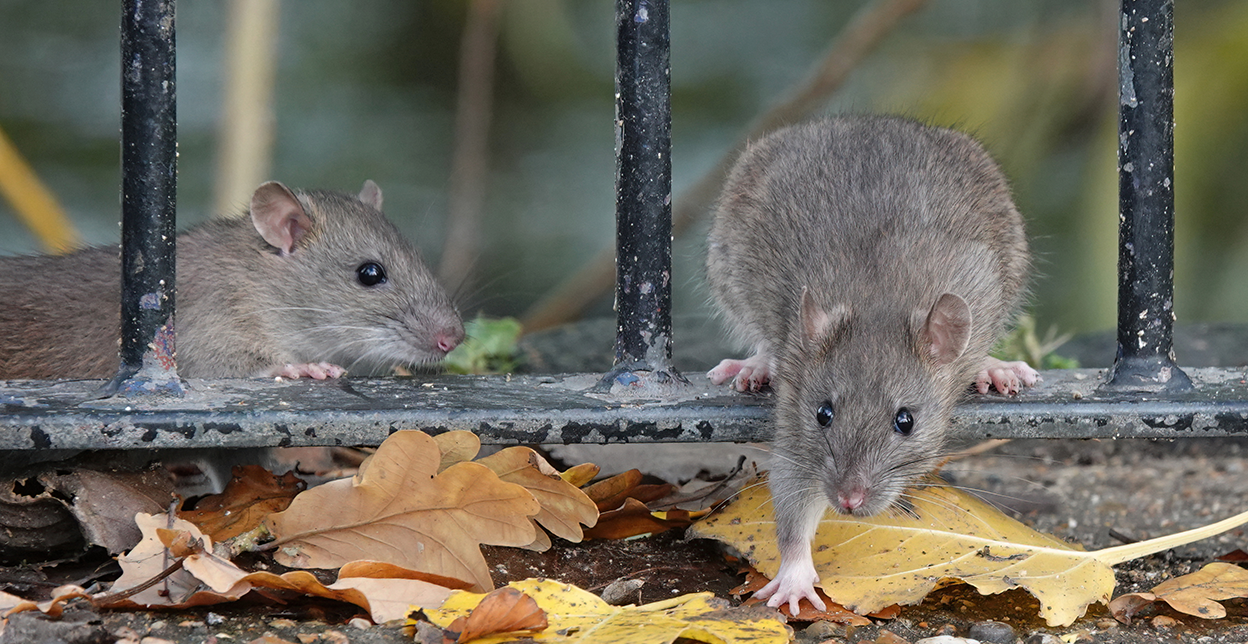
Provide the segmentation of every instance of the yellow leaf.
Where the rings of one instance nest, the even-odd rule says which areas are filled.
[[[272,515],[264,522],[276,538],[276,561],[291,567],[334,568],[355,560],[374,560],[472,582],[477,589],[493,588],[488,567],[477,544],[524,546],[535,540],[535,529],[530,519],[542,509],[531,493],[521,486],[501,481],[490,469],[477,463],[459,462],[438,473],[441,454],[434,440],[420,431],[402,431],[390,436],[362,466],[355,478],[333,481],[299,494],[286,511]]]
[[[590,463],[584,463],[570,468],[561,474],[561,477],[572,485],[578,488],[582,488],[595,478],[601,470],[597,465]]]
[[[1115,598],[1108,606],[1116,618],[1129,624],[1133,615],[1141,608],[1157,600],[1162,600],[1179,612],[1207,619],[1219,619],[1226,616],[1226,609],[1217,601],[1231,598],[1248,597],[1248,571],[1234,564],[1217,562],[1209,564],[1198,571],[1165,581],[1146,593],[1132,593]]]
[[[1021,587],[1039,599],[1041,616],[1052,626],[1068,625],[1080,617],[1092,602],[1107,603],[1114,587],[1113,564],[1203,538],[1248,521],[1248,512],[1209,526],[1145,542],[1087,552],[1049,535],[1037,532],[969,495],[947,487],[927,487],[906,493],[913,503],[914,517],[902,513],[864,518],[828,513],[822,521],[812,550],[822,589],[834,601],[863,615],[893,604],[918,604],[932,589],[961,580],[987,595]],[[738,548],[762,573],[774,577],[779,567],[769,491],[763,485],[748,487],[728,509],[690,527],[689,537],[715,538]]]
[[[546,614],[549,626],[543,631],[523,635],[537,642],[554,642],[608,644],[668,644],[680,638],[716,644],[767,643],[785,644],[791,640],[792,632],[773,610],[747,608],[727,609],[725,601],[715,599],[711,593],[690,594],[641,606],[611,606],[593,594],[576,587],[547,580],[531,579],[508,585],[531,597]],[[441,609],[423,611],[430,622],[445,630],[455,619],[468,615],[486,595],[459,591],[451,595]],[[473,640],[477,644],[490,644],[514,641],[516,636],[502,634]]]

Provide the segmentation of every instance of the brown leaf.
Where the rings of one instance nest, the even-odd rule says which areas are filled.
[[[471,461],[480,452],[480,440],[474,433],[466,431],[458,430],[438,434],[432,437],[442,455],[437,471],[441,472],[455,463]]]
[[[581,524],[592,527],[598,520],[598,509],[586,494],[562,479],[554,469],[532,449],[527,447],[512,447],[475,461],[493,470],[501,480],[523,486],[537,499],[542,508],[533,519],[554,535],[572,542],[580,542],[582,538]],[[550,542],[546,538],[544,546],[539,552],[549,548]]]
[[[1129,624],[1132,616],[1142,608],[1157,600],[1164,601],[1177,611],[1205,619],[1219,619],[1226,616],[1226,609],[1217,601],[1248,596],[1248,571],[1230,563],[1211,563],[1195,572],[1168,580],[1160,584],[1147,593],[1134,593],[1123,595],[1110,602],[1109,607],[1115,618]]]
[[[859,615],[832,601],[820,589],[815,590],[827,607],[825,611],[820,611],[806,599],[801,600],[798,614],[791,616],[791,619],[810,622],[823,621],[856,626],[868,626],[872,624],[871,620],[866,617]],[[770,581],[767,577],[756,570],[752,567],[746,566],[746,581],[729,592],[733,595],[738,596],[758,591]],[[762,604],[764,600],[751,597],[742,603],[748,606]]]
[[[1217,557],[1216,560],[1219,561],[1237,563],[1248,562],[1248,553],[1241,549],[1236,549]]]
[[[256,464],[234,467],[233,476],[221,494],[208,497],[200,501],[194,510],[178,512],[178,516],[191,522],[215,541],[223,541],[252,530],[260,524],[269,514],[285,510],[297,494],[303,491],[306,485],[291,472],[279,478]]]
[[[179,519],[172,520],[166,515],[152,515],[139,513],[134,519],[143,534],[142,540],[124,556],[117,558],[123,573],[114,583],[110,591],[117,593],[138,587],[159,575],[179,559],[170,554],[161,539],[162,531],[168,539],[169,531],[179,531],[187,533],[190,539],[199,540],[205,538],[191,522]],[[121,605],[152,606],[190,606],[208,603],[219,603],[220,599],[201,598],[192,602],[191,597],[201,585],[200,580],[184,569],[172,574],[156,585],[131,596]],[[204,548],[211,552],[211,541],[204,541]]]
[[[542,508],[526,488],[502,481],[485,466],[475,463],[457,463],[438,473],[441,454],[432,438],[419,431],[401,431],[390,436],[360,469],[355,479],[330,482],[300,494],[286,511],[269,516],[264,523],[277,538],[275,559],[284,565],[295,567],[335,568],[353,560],[383,560],[404,567],[471,581],[477,589],[493,588],[488,567],[477,544],[521,546],[534,542],[535,530],[530,519]]]
[[[604,480],[594,483],[583,489],[586,495],[597,504],[600,511],[612,510],[620,506],[627,495],[628,491],[636,487],[642,479],[642,473],[635,468]]]
[[[487,594],[481,601],[467,616],[457,618],[446,629],[452,635],[459,633],[456,642],[464,643],[478,638],[507,633],[542,631],[548,626],[545,612],[539,607],[534,599],[512,587],[504,587]]]
[[[663,512],[652,512],[641,502],[628,497],[620,508],[600,514],[597,525],[584,531],[586,537],[596,539],[620,539],[643,534],[656,534],[675,527],[683,527],[693,523],[689,512],[678,510]]]

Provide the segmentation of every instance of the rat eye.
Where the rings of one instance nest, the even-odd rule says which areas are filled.
[[[900,408],[897,413],[894,420],[894,431],[903,436],[908,436],[912,433],[914,422],[912,414],[905,408]]]
[[[819,407],[816,412],[816,420],[821,426],[826,427],[831,423],[834,415],[834,410],[831,401],[825,400]]]
[[[366,287],[373,287],[385,283],[387,278],[384,268],[379,264],[375,262],[367,262],[362,264],[356,269],[357,277],[359,283]]]

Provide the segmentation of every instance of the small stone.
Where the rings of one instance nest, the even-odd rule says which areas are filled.
[[[979,644],[981,643],[977,640],[950,635],[941,635],[930,637],[918,640],[913,644]]]
[[[176,644],[171,640],[165,639],[148,636],[141,639],[139,644]]]
[[[326,630],[321,633],[320,636],[323,640],[329,644],[350,644],[350,639],[345,634],[340,631],[334,630]]]
[[[817,621],[804,630],[804,634],[808,637],[820,642],[830,638],[844,636],[845,632],[844,627],[828,621]]]
[[[888,630],[881,630],[875,641],[875,644],[910,644],[909,641]]]
[[[1177,625],[1177,620],[1165,615],[1159,615],[1154,617],[1151,621],[1153,627],[1158,628],[1167,629],[1172,628]]]
[[[296,638],[300,640],[301,644],[311,644],[320,638],[315,634],[310,634],[304,633],[302,634],[298,634]]]
[[[269,621],[269,626],[276,629],[288,629],[295,628],[299,625],[293,620],[285,618],[277,618]]]
[[[968,636],[986,643],[999,644],[1013,644],[1017,639],[1014,629],[1008,624],[997,621],[987,621],[974,624],[969,628]]]
[[[1109,619],[1105,619],[1097,622],[1097,627],[1103,631],[1110,630],[1117,628],[1119,624],[1116,620]]]
[[[1030,635],[1023,640],[1023,644],[1062,644],[1062,642],[1057,636],[1047,633],[1038,632]]]
[[[609,584],[602,592],[601,597],[605,603],[612,605],[619,606],[631,603],[637,600],[639,596],[639,591],[644,584],[644,580],[638,579],[619,579]],[[638,601],[635,603],[642,603]]]
[[[225,619],[220,615],[209,611],[205,617],[205,623],[210,626],[217,626],[223,623]]]
[[[205,626],[204,621],[194,620],[186,620],[178,623],[178,627],[189,628],[197,628]]]
[[[366,619],[360,617],[356,617],[349,620],[348,625],[359,630],[366,630],[372,627],[372,622]]]

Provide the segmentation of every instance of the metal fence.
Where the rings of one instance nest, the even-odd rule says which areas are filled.
[[[309,381],[205,380],[184,388],[174,366],[176,127],[174,0],[125,0],[122,35],[123,126],[123,338],[118,376],[111,381],[0,382],[0,450],[291,445],[374,445],[400,429],[472,430],[489,444],[739,441],[766,441],[769,400],[686,381],[671,366],[671,191],[668,4],[666,0],[617,0],[616,138],[617,142],[617,312],[616,367],[608,373],[549,376],[450,376]],[[958,437],[1059,437],[1082,438],[1230,436],[1248,433],[1248,389],[1242,369],[1178,369],[1172,352],[1173,303],[1173,0],[1122,0],[1119,48],[1120,111],[1119,128],[1120,220],[1118,350],[1113,369],[1045,371],[1043,385],[1014,397],[972,396],[956,410],[952,430]]]

